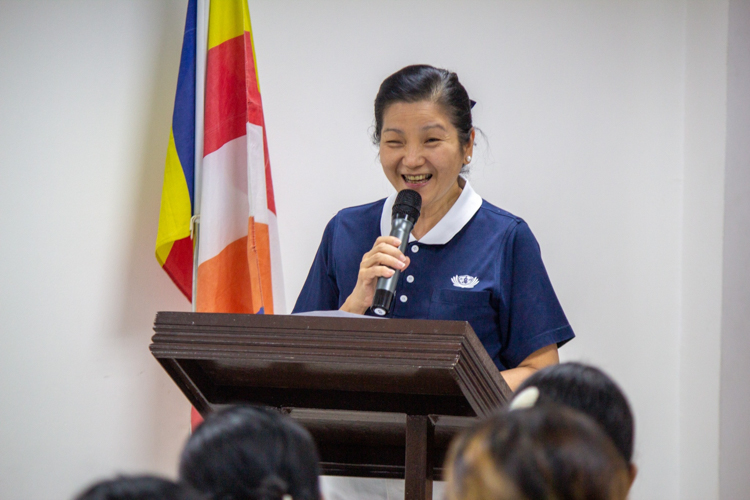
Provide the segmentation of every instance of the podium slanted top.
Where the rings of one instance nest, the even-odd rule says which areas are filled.
[[[461,321],[352,318],[318,316],[258,315],[207,313],[159,312],[156,317],[151,351],[195,407],[204,414],[223,404],[256,403],[274,407],[400,413],[413,415],[484,416],[507,403],[513,394],[469,324]]]

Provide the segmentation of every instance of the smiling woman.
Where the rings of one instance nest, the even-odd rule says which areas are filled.
[[[412,231],[405,254],[398,249],[400,241],[390,235],[391,212],[396,195],[373,203],[342,210],[330,221],[294,311],[337,310],[369,315],[378,279],[393,276],[396,269],[401,271],[397,286],[398,297],[388,315],[399,318],[424,318],[468,321],[510,387],[514,390],[524,379],[538,369],[558,362],[557,348],[574,337],[545,270],[537,241],[523,220],[484,201],[460,173],[471,160],[475,135],[468,93],[453,72],[420,64],[404,68],[385,79],[375,100],[375,131],[373,139],[379,150],[384,173],[397,192],[410,188],[422,195],[422,212]]]

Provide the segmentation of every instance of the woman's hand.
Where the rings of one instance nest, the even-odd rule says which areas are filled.
[[[339,310],[360,314],[364,314],[371,305],[374,297],[377,281],[379,277],[390,278],[395,273],[394,269],[402,271],[408,267],[410,260],[398,248],[401,242],[398,238],[391,236],[381,236],[376,240],[372,249],[363,256],[360,266],[357,282],[353,291]]]
[[[558,349],[556,344],[550,344],[532,353],[520,363],[518,367],[502,371],[501,374],[510,388],[515,392],[524,380],[537,371],[547,366],[555,365],[559,363]]]

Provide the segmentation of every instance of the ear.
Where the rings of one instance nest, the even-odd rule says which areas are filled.
[[[629,477],[630,483],[629,487],[632,488],[632,486],[636,477],[638,472],[638,468],[637,467],[634,463],[630,463],[628,467]]]
[[[473,156],[473,149],[475,138],[475,130],[476,129],[472,128],[470,134],[469,140],[467,145],[465,146],[464,151],[464,159],[468,156]]]

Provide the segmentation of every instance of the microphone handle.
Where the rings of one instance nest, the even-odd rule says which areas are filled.
[[[375,296],[372,307],[373,312],[381,316],[385,316],[390,310],[396,287],[400,274],[400,270],[395,270],[394,274],[389,278],[379,277],[377,283]],[[399,250],[404,253],[408,244],[408,239],[414,224],[408,217],[404,218],[394,218],[392,221],[392,227],[390,235],[394,236],[400,240]]]

